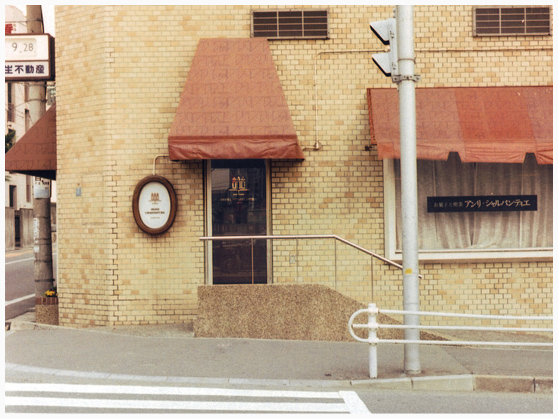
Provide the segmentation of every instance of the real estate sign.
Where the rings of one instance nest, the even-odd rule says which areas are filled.
[[[54,80],[54,38],[48,34],[13,34],[5,36],[5,81],[43,81]]]

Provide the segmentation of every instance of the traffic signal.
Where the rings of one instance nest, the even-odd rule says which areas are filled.
[[[392,18],[386,20],[374,22],[370,22],[370,27],[373,33],[381,40],[384,45],[390,45],[390,49],[389,52],[373,54],[372,57],[374,62],[387,77],[399,74],[398,67],[397,40],[396,18]]]

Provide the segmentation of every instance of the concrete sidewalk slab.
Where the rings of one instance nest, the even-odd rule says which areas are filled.
[[[378,348],[378,379],[372,381],[368,376],[368,345],[362,343],[244,339],[195,338],[184,327],[136,328],[133,334],[112,328],[82,329],[38,325],[30,321],[21,319],[12,323],[13,331],[7,333],[5,343],[5,359],[12,373],[39,371],[61,376],[86,376],[124,380],[155,380],[243,385],[267,385],[311,387],[338,386],[352,386],[399,389],[418,389],[462,391],[507,391],[552,392],[552,351],[531,349],[526,350],[512,349],[463,348],[444,346],[423,345],[420,349],[422,373],[416,376],[403,375],[404,345],[382,343]]]

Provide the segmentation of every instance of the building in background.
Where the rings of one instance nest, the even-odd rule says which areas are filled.
[[[34,241],[33,232],[33,188],[34,178],[33,174],[24,174],[16,172],[5,172],[5,242],[6,250],[12,250],[19,247],[24,248],[32,246]],[[5,129],[6,135],[13,131],[13,140],[12,145],[19,141],[37,121],[33,121],[30,115],[28,102],[29,98],[29,83],[20,81],[5,82]],[[27,19],[23,11],[14,6],[5,6],[5,35],[18,34],[27,34]],[[54,235],[56,239],[56,183],[52,182],[51,212]],[[55,99],[53,82],[48,84],[47,91],[47,109],[53,104]],[[41,154],[41,149],[36,151]]]
[[[402,308],[402,275],[398,268],[329,238],[258,240],[257,235],[336,235],[396,262],[401,262],[399,178],[397,87],[372,64],[371,53],[384,51],[370,31],[369,22],[390,18],[394,10],[387,6],[174,6],[57,6],[56,70],[57,78],[58,285],[61,325],[83,326],[193,322],[198,312],[197,291],[199,285],[320,283],[362,303],[372,301],[384,308]],[[417,119],[420,243],[420,301],[422,310],[533,315],[552,314],[552,111],[553,65],[552,6],[425,6],[414,7],[416,71],[422,77],[417,86]],[[226,236],[248,236],[245,240],[221,239]]]
[[[11,250],[17,247],[30,247],[33,243],[32,219],[33,197],[33,176],[6,172],[5,177],[5,242],[6,250]],[[13,144],[24,135],[30,125],[29,111],[27,107],[28,93],[28,84],[18,82],[5,82],[5,133],[9,134],[13,130]],[[27,32],[26,18],[22,11],[14,6],[5,6],[5,35]]]

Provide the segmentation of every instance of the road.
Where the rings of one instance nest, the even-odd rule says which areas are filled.
[[[320,389],[268,388],[197,386],[165,382],[123,382],[94,380],[76,377],[63,379],[50,377],[44,382],[39,374],[33,374],[26,378],[7,377],[5,385],[5,413],[236,413],[348,413],[352,414],[413,413],[552,413],[553,399],[551,394],[541,394],[469,392],[451,392],[407,390],[380,390],[347,388],[339,389]]]
[[[34,253],[32,248],[13,251],[5,252],[5,319],[8,320],[18,316],[28,311],[34,307]],[[56,279],[57,260],[56,259],[57,253],[53,252],[54,275]]]
[[[370,411],[377,414],[392,413],[398,414],[417,413],[435,413],[442,414],[449,413],[453,414],[466,413],[553,413],[553,399],[552,394],[522,393],[480,392],[475,391],[453,392],[418,390],[403,390],[399,391],[389,390],[358,390],[357,393]]]

